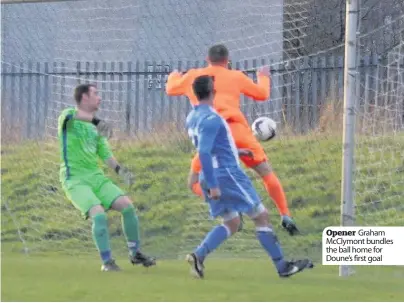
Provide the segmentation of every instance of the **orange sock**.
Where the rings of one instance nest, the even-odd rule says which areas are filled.
[[[275,203],[277,207],[280,214],[290,216],[285,193],[281,184],[274,172],[271,172],[271,173],[267,175],[262,178],[265,186],[266,190]]]
[[[196,184],[195,182],[192,186],[192,191],[197,195],[201,197],[203,197],[203,192],[199,183],[198,181]]]

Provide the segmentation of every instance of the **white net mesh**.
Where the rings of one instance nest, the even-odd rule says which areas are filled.
[[[404,97],[404,45],[402,40],[398,45],[394,47],[382,58],[368,57],[367,60],[373,60],[375,67],[373,71],[366,70],[361,76],[362,80],[358,86],[358,119],[356,131],[356,165],[355,176],[357,221],[359,225],[402,225],[404,211],[402,203],[402,197],[404,190],[403,166],[404,123],[403,125],[404,111],[403,103]],[[362,40],[366,41],[372,38],[365,36]],[[403,17],[396,22],[404,23]]]
[[[260,180],[251,174],[275,225],[287,254],[295,257],[308,254],[316,260],[321,256],[321,233],[324,227],[339,223],[340,202],[342,106],[343,88],[343,44],[339,43],[331,49],[323,51],[323,43],[312,38],[308,43],[307,29],[313,21],[313,0],[187,1],[162,0],[148,1],[92,1],[88,0],[51,3],[3,5],[3,82],[2,109],[14,117],[6,129],[15,131],[18,124],[25,138],[33,139],[34,143],[7,144],[3,149],[7,160],[5,179],[3,240],[18,248],[23,244],[31,250],[61,251],[67,253],[94,252],[89,221],[85,222],[65,197],[58,180],[59,156],[56,135],[57,117],[62,109],[73,105],[72,93],[76,84],[88,81],[96,84],[103,100],[100,116],[114,124],[117,136],[111,143],[119,160],[133,169],[137,177],[137,183],[130,191],[140,216],[144,249],[160,257],[173,257],[188,251],[198,243],[214,223],[209,219],[206,205],[186,189],[186,179],[193,151],[183,128],[185,118],[190,109],[188,101],[182,97],[169,98],[164,91],[164,83],[169,71],[203,66],[208,47],[221,41],[231,50],[232,68],[243,70],[254,79],[254,68],[270,64],[272,71],[271,101],[259,104],[243,98],[242,109],[250,121],[261,115],[270,116],[280,124],[277,139],[265,145],[269,158],[284,187],[292,214],[303,234],[295,238],[288,237],[278,227],[279,216]],[[357,187],[364,189],[356,193],[363,206],[361,218],[374,214],[379,224],[387,223],[394,218],[400,218],[397,198],[402,196],[402,178],[394,172],[402,154],[397,121],[389,115],[383,141],[376,140],[375,129],[381,130],[367,110],[363,112],[358,133],[368,135],[358,141]],[[375,70],[381,66],[369,61],[359,72],[364,77],[360,82],[362,104],[370,104],[369,92],[379,95],[380,84],[386,83],[396,103],[402,93],[402,75],[375,77]],[[214,255],[223,257],[240,255],[256,257],[263,254],[248,222],[242,232],[238,233]],[[115,214],[111,220],[113,247],[117,253],[125,251],[119,217]],[[381,205],[395,216],[384,216],[374,205]],[[373,174],[367,162],[374,159]],[[384,181],[379,184],[375,177],[382,175]],[[391,107],[377,103],[385,111]],[[401,113],[399,108],[387,112]],[[307,50],[316,50],[310,57]],[[369,86],[371,78],[377,85]],[[23,21],[20,27],[12,23]],[[394,60],[384,66],[394,66]],[[17,121],[27,121],[28,127]],[[395,50],[402,55],[402,47]]]

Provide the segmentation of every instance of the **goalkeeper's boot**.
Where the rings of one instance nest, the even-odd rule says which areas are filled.
[[[293,236],[299,233],[300,233],[293,219],[288,216],[282,216],[281,225],[291,236]]]
[[[204,278],[204,267],[203,262],[201,262],[197,256],[193,253],[186,255],[186,260],[189,264],[191,267],[191,271],[190,271],[193,276],[200,279]]]
[[[282,278],[286,278],[298,273],[302,271],[307,268],[313,268],[314,266],[311,260],[307,259],[301,259],[303,260],[290,261],[286,262],[285,266],[283,270],[278,272],[279,276]]]
[[[121,271],[120,267],[115,263],[115,260],[111,259],[102,265],[101,270],[102,271]]]
[[[156,259],[145,255],[139,251],[134,255],[129,255],[130,259],[130,262],[134,265],[143,265],[144,267],[148,267],[156,265]]]

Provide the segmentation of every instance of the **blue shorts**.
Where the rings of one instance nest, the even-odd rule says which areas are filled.
[[[220,168],[215,170],[221,194],[221,198],[217,200],[209,199],[208,196],[208,190],[202,172],[200,175],[200,183],[204,194],[205,200],[209,205],[210,210],[210,214],[213,218],[220,216],[222,217],[227,214],[233,212],[250,213],[255,211],[261,204],[261,200],[253,185],[251,180],[241,168]]]

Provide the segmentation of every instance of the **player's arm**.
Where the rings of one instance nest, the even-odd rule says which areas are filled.
[[[199,134],[198,151],[201,164],[201,169],[204,175],[205,181],[207,186],[210,190],[214,189],[218,189],[218,182],[215,174],[213,165],[212,152],[217,134],[220,127],[221,123],[220,119],[214,115],[211,115],[204,120],[200,125]]]
[[[175,70],[168,76],[166,86],[166,91],[167,95],[173,96],[177,96],[182,95],[186,93],[187,87],[189,85],[190,75],[190,71],[183,75],[183,74]]]
[[[100,136],[98,143],[97,149],[97,153],[100,158],[109,168],[113,170],[124,180],[127,185],[132,185],[134,182],[134,177],[132,173],[125,167],[120,164],[114,156],[110,148],[110,147],[106,137]]]
[[[244,73],[240,72],[238,80],[238,84],[242,93],[247,96],[257,101],[263,101],[267,100],[270,96],[270,83],[269,68],[265,67],[257,71],[257,84],[250,78],[246,75]]]
[[[95,125],[99,134],[108,138],[112,137],[112,128],[105,121],[100,119],[96,117],[92,114],[83,112],[81,111],[76,111],[78,112],[74,115],[74,119],[92,123],[93,124]]]

